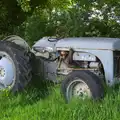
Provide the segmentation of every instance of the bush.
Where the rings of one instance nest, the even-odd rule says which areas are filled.
[[[21,36],[25,39],[32,45],[34,42],[35,41],[39,40],[41,37],[46,36],[68,37],[87,37],[85,36],[94,37],[120,37],[119,30],[120,32],[120,25],[117,21],[116,19],[110,19],[108,15],[106,18],[106,16],[109,12],[106,7],[104,11],[103,11],[101,19],[100,20],[99,15],[94,16],[96,17],[91,17],[92,15],[97,13],[94,13],[89,5],[85,8],[79,4],[76,7],[76,5],[70,8],[66,9],[59,9],[57,8],[53,11],[48,10],[50,9],[36,9],[31,17],[28,17],[28,18],[22,25],[18,27],[15,31],[16,34]],[[102,7],[99,9],[102,10]]]

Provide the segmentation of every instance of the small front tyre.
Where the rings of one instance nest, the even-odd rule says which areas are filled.
[[[61,92],[63,95],[67,103],[72,99],[74,98],[85,99],[92,99],[96,100],[100,99],[104,97],[104,88],[100,79],[93,73],[89,71],[74,71],[72,72],[68,75],[67,76],[62,82],[61,87]]]

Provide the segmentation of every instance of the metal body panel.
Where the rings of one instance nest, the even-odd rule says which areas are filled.
[[[114,80],[114,71],[113,66],[114,68],[113,59],[113,52],[108,50],[84,50],[80,49],[80,52],[86,52],[90,53],[94,55],[98,58],[99,58],[99,59],[103,65],[104,69],[106,82],[108,86],[110,86],[114,85],[115,81]]]
[[[86,52],[91,54],[97,57],[101,62],[103,66],[105,75],[106,83],[108,86],[111,86],[115,84],[116,82],[114,78],[114,66],[113,55],[113,51],[107,50],[87,50],[79,49],[79,52]],[[76,52],[76,49],[75,50]],[[78,50],[77,51],[78,53]]]
[[[113,58],[113,53],[112,51],[104,50],[85,50],[83,51],[81,48],[80,52],[87,52],[92,54],[96,56],[96,57],[100,59],[101,63],[103,64],[105,75],[106,83],[109,87],[110,86],[114,85],[116,81],[115,82],[114,75],[114,71],[113,67],[114,69]],[[42,76],[44,73],[44,77],[54,82],[57,82],[57,70],[56,72],[57,67],[57,63],[53,62],[52,62],[48,60],[41,59],[41,66]]]
[[[62,49],[60,48],[70,49],[68,48],[79,49],[92,49],[103,50],[101,49],[106,50],[120,50],[120,39],[118,38],[101,38],[89,37],[91,38],[87,37],[89,38],[85,37],[81,37],[79,38],[65,38],[58,41],[56,45],[57,50]]]
[[[91,53],[81,52],[74,52],[73,55],[73,60],[84,61],[96,61],[96,59],[95,55],[89,54]]]
[[[33,47],[40,47],[42,48],[49,47],[53,48],[53,51],[56,52],[59,50],[62,50],[69,51],[71,47],[75,52],[86,52],[91,54],[97,57],[101,62],[103,66],[105,75],[106,82],[108,86],[113,86],[116,81],[114,77],[114,66],[113,55],[113,51],[111,50],[120,50],[120,39],[116,38],[85,38],[81,37],[83,38],[65,38],[58,41],[52,42],[48,41],[48,38],[44,38],[38,41]],[[46,68],[48,69],[44,71],[46,72],[45,73],[50,71],[51,73],[51,69],[53,71],[56,71],[55,67],[58,67],[55,65],[52,66],[52,63],[51,66],[49,62],[45,63],[44,63],[45,70]],[[54,82],[55,79],[55,75],[54,78],[50,77]]]
[[[37,41],[32,47],[33,49],[42,53],[43,52],[46,50],[51,48],[51,51],[47,51],[50,52],[55,52],[56,50],[55,46],[57,42],[58,41],[54,41],[52,42],[48,40],[50,38],[48,37],[43,37],[43,38]]]
[[[44,79],[49,80],[55,82],[57,82],[57,76],[56,71],[57,67],[57,63],[53,62],[55,61],[50,61],[45,59],[41,57],[39,58],[40,66],[39,64],[40,69],[39,67],[40,71],[40,77],[41,75]]]

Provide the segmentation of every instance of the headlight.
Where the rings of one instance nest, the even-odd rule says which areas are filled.
[[[76,52],[73,54],[73,60],[77,60],[86,61],[96,61],[96,57],[93,55],[88,53],[84,53]]]
[[[45,51],[49,52],[53,52],[53,48],[49,47],[47,47],[46,46]]]
[[[34,50],[41,53],[50,52],[48,53],[53,52],[53,48],[49,47],[33,47],[33,51]]]

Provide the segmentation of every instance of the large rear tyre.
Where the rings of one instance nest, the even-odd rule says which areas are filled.
[[[104,97],[104,88],[100,79],[93,73],[89,71],[75,71],[71,72],[62,82],[61,87],[61,93],[62,93],[64,97],[66,102],[68,103],[71,99],[75,98],[84,99],[92,99],[96,100],[100,99]]]
[[[4,90],[6,89],[14,93],[15,92],[22,91],[27,85],[31,80],[32,78],[32,66],[31,66],[29,53],[23,48],[16,44],[12,42],[6,41],[0,41],[0,90]]]

